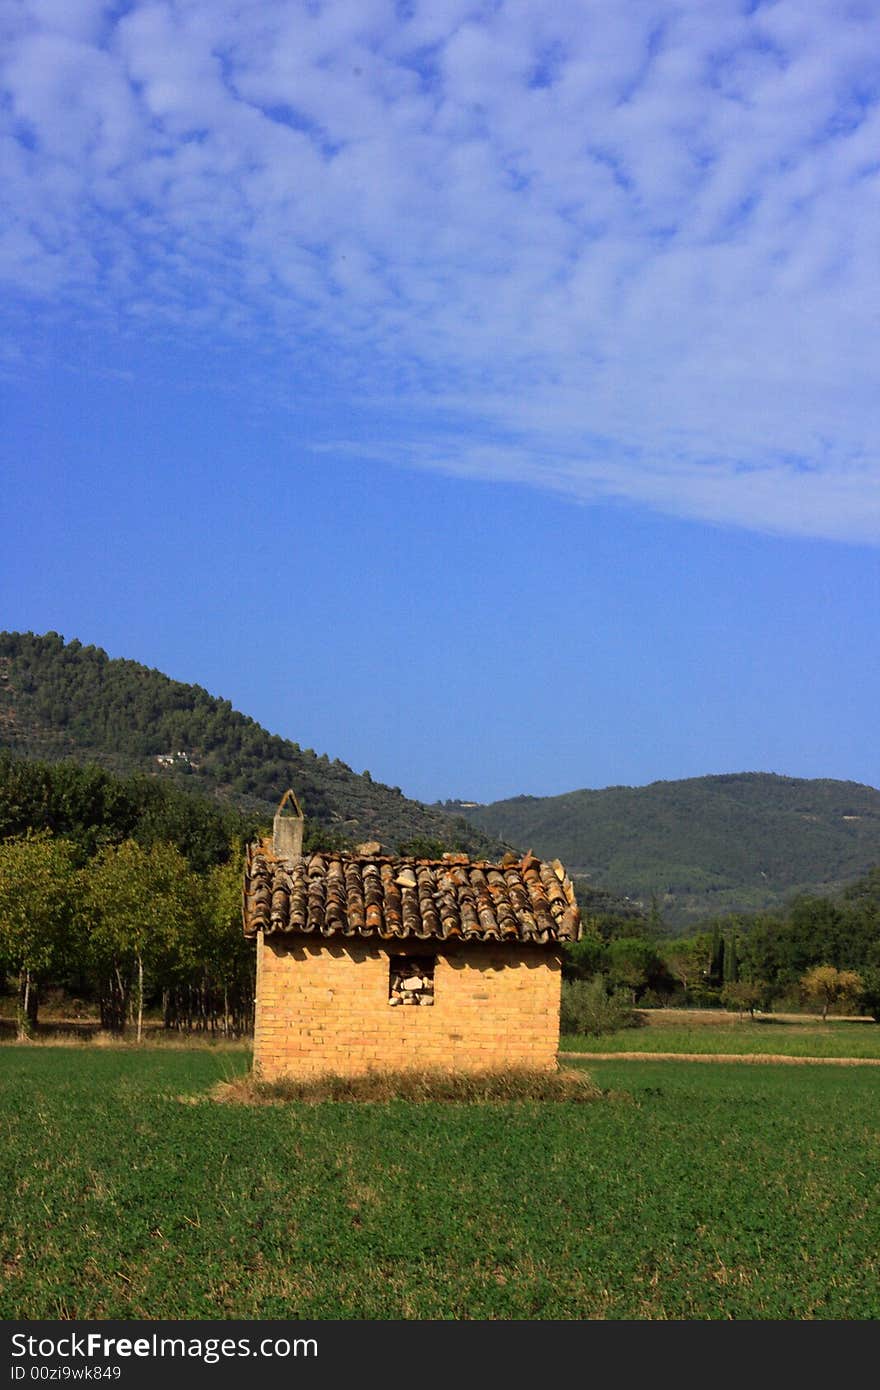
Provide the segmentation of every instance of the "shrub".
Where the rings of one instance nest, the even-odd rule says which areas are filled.
[[[730,1010],[735,1009],[741,1014],[747,1011],[753,1018],[756,1009],[762,1008],[767,1003],[768,987],[765,981],[729,981],[723,988],[721,992],[722,1003]]]
[[[658,1009],[674,1004],[675,1000],[683,998],[682,994],[665,993],[649,988],[641,995],[638,1002],[640,1009]]]
[[[562,988],[561,1033],[597,1035],[613,1032],[621,1028],[642,1026],[645,1020],[630,1007],[626,993],[620,989],[609,993],[605,980],[601,975],[589,980],[564,981]]]

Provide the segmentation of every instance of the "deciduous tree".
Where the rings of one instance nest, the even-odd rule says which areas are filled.
[[[181,926],[198,908],[197,881],[182,855],[172,846],[159,841],[146,850],[130,839],[117,847],[108,847],[89,864],[85,879],[91,957],[101,977],[102,1023],[117,1032],[123,1029],[132,988],[135,994],[138,1042],[142,1039],[145,971],[167,967],[179,948]]]
[[[710,944],[706,934],[693,937],[683,938],[661,943],[660,953],[671,975],[681,982],[687,998],[688,991],[698,981],[702,981],[707,978],[710,968]]]
[[[614,940],[607,946],[612,983],[628,990],[634,1004],[639,993],[650,986],[654,986],[663,971],[662,964],[652,943],[633,937]]]
[[[19,1037],[25,1036],[36,1027],[40,981],[51,971],[63,968],[75,952],[76,902],[76,863],[74,845],[44,832],[0,842],[0,956],[6,968],[17,973],[19,981],[17,1017]]]
[[[821,1005],[823,1022],[827,1017],[828,1010],[831,1005],[857,999],[863,988],[862,978],[855,971],[839,970],[835,966],[826,964],[813,967],[804,974],[801,979],[802,992],[807,999],[816,1001]]]
[[[741,1015],[746,1009],[753,1018],[756,1009],[764,1002],[768,991],[767,982],[759,981],[736,980],[728,982],[724,987],[721,995],[722,1001],[729,1007],[736,1007]]]

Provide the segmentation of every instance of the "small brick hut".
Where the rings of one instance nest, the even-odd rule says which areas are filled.
[[[555,1069],[559,1033],[561,944],[578,938],[580,918],[572,885],[561,864],[507,854],[500,863],[474,862],[459,853],[432,860],[373,853],[302,853],[303,817],[293,792],[286,792],[275,818],[273,837],[248,848],[243,902],[244,932],[258,943],[254,1066],[262,1079],[415,1067],[469,1072],[514,1065],[546,1070]]]

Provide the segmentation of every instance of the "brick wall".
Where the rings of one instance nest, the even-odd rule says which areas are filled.
[[[480,943],[452,946],[434,952],[423,943],[401,941],[380,945],[359,941],[332,943],[293,938],[265,942],[261,932],[258,937],[255,1068],[268,1081],[284,1074],[361,1073],[371,1069],[432,1068],[469,1071],[516,1065],[546,1070],[555,1069],[559,1027],[560,961],[552,950],[526,946],[497,947]],[[434,1006],[392,1007],[388,1004],[390,955],[426,955],[435,955]]]

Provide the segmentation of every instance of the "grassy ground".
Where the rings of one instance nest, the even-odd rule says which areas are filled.
[[[251,1107],[208,1100],[214,1085],[247,1069],[246,1053],[5,1046],[0,1052],[0,1316],[7,1318],[303,1317],[406,1318],[878,1318],[880,1310],[877,1077],[867,1070],[596,1062],[589,1070],[613,1096],[587,1104],[521,1102],[484,1104],[344,1103]]]
[[[670,1052],[688,1054],[774,1054],[788,1056],[880,1058],[880,1026],[870,1021],[833,1019],[824,1024],[820,1020],[801,1016],[760,1016],[753,1020],[733,1015],[714,1014],[707,1019],[686,1011],[665,1011],[647,1015],[648,1027],[626,1029],[597,1037],[566,1035],[560,1041],[560,1051],[592,1053],[625,1052]]]

